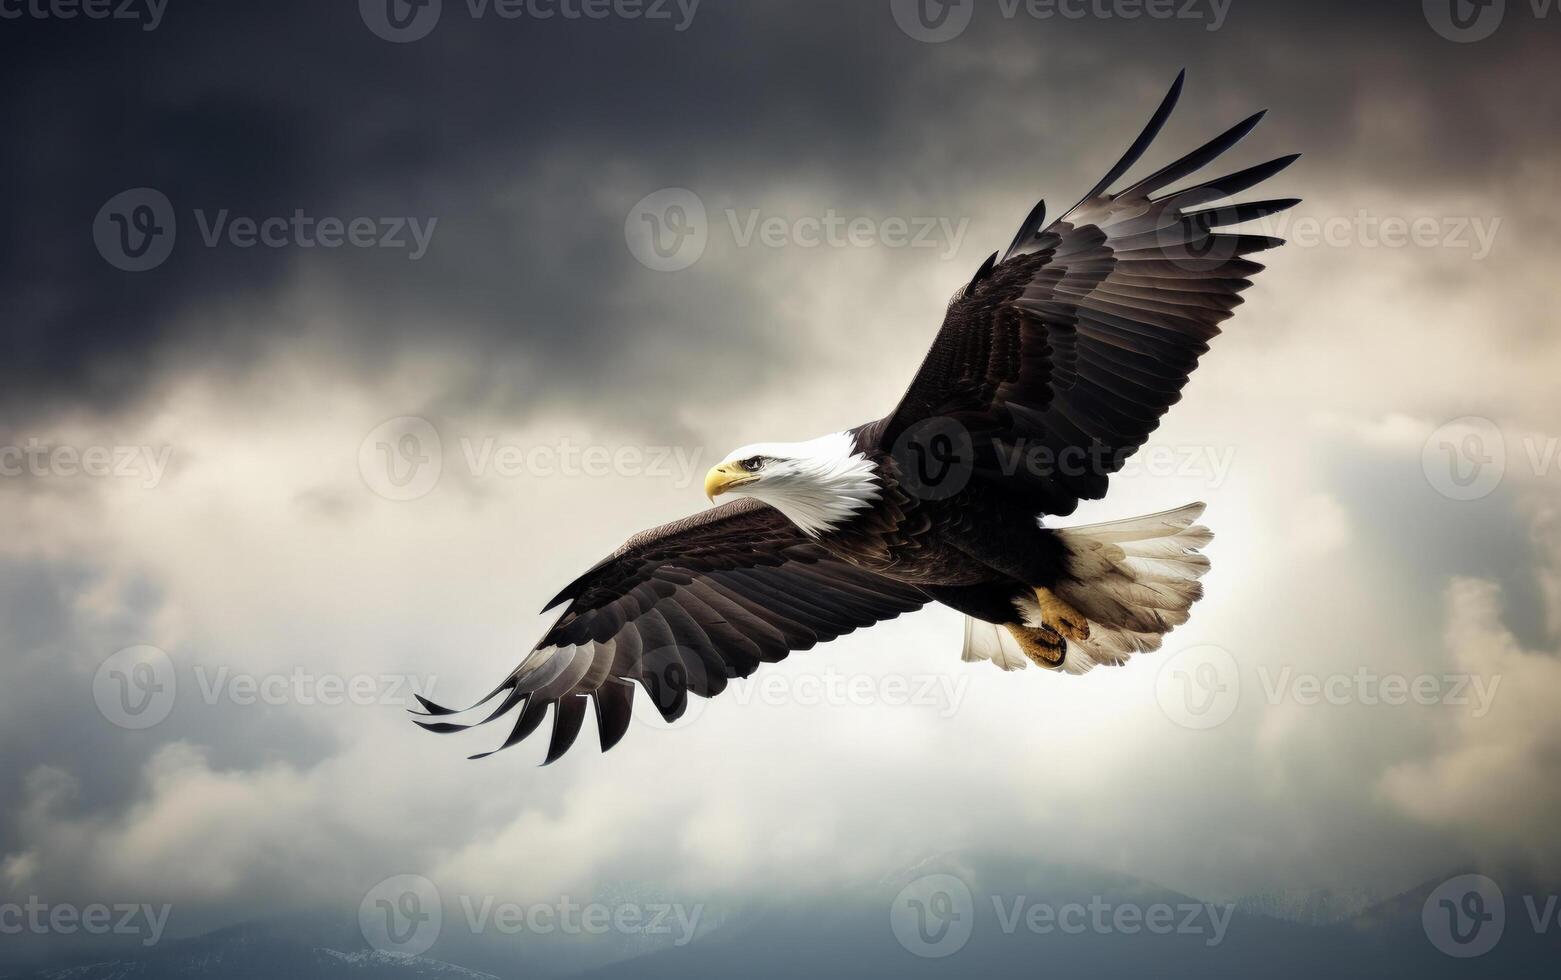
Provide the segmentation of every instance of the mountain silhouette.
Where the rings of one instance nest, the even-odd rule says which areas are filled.
[[[189,939],[166,941],[153,950],[98,960],[66,957],[0,973],[5,980],[173,980],[211,976],[231,980],[403,980],[422,977],[450,980],[515,980],[575,976],[597,980],[796,977],[909,978],[947,975],[1198,978],[1314,979],[1320,976],[1529,978],[1561,962],[1560,889],[1512,875],[1490,874],[1500,885],[1504,916],[1499,939],[1480,955],[1461,958],[1438,949],[1433,933],[1454,953],[1467,953],[1494,936],[1495,918],[1453,920],[1470,912],[1489,917],[1497,903],[1459,892],[1456,872],[1336,918],[1310,911],[1305,922],[1260,913],[1274,902],[1209,903],[1126,875],[1051,864],[1021,865],[1008,856],[949,854],[926,859],[878,879],[825,893],[732,900],[684,945],[632,936],[493,935],[447,925],[432,949],[422,956],[404,956],[371,949],[353,921],[303,916],[239,925]]]

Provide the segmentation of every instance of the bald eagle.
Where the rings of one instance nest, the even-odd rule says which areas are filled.
[[[1080,500],[1104,497],[1110,476],[1147,440],[1261,266],[1244,256],[1282,244],[1278,238],[1214,231],[1294,206],[1294,198],[1212,207],[1276,174],[1297,158],[1290,155],[1174,192],[1156,193],[1208,165],[1255,127],[1261,111],[1135,184],[1111,192],[1159,133],[1183,89],[1180,74],[1140,135],[1097,185],[1059,218],[1047,224],[1044,201],[1033,208],[1000,258],[995,252],[953,297],[929,352],[896,408],[881,419],[802,443],[760,443],[736,450],[707,474],[705,493],[739,499],[637,535],[563,589],[545,608],[564,610],[533,650],[478,706],[501,699],[480,725],[520,709],[503,749],[530,736],[554,709],[548,764],[569,750],[593,705],[604,752],[626,735],[637,683],[668,722],[683,715],[689,694],[709,698],[762,664],[937,601],[966,615],[964,659],[1077,673],[1159,648],[1164,634],[1187,620],[1209,562],[1199,551],[1212,535],[1197,523],[1203,504],[1110,524],[1047,528],[1043,519],[1071,514]],[[420,719],[421,726],[443,734],[472,726]],[[420,698],[427,719],[456,713]]]

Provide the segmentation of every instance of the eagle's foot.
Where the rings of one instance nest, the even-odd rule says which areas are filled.
[[[1050,629],[1030,627],[1018,625],[1006,625],[1005,627],[1017,641],[1022,651],[1031,661],[1044,668],[1051,669],[1059,667],[1064,660],[1066,645],[1064,639]]]
[[[1041,614],[1042,625],[1064,638],[1078,642],[1086,641],[1091,634],[1087,618],[1070,604],[1063,600],[1046,587],[1036,587],[1033,589]]]

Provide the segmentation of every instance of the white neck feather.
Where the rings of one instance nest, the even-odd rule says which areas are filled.
[[[767,464],[760,480],[733,490],[773,506],[806,533],[815,537],[833,529],[880,498],[880,492],[875,465],[855,449],[854,439],[844,431],[800,443],[769,443],[743,447],[730,456],[729,461],[760,455],[776,460]]]

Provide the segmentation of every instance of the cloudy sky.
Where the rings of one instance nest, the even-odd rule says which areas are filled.
[[[1539,877],[1561,874],[1561,429],[1556,136],[1561,17],[1523,0],[1458,28],[1442,3],[953,4],[927,22],[896,1],[605,5],[599,19],[570,4],[444,1],[397,28],[380,2],[137,3],[115,18],[64,17],[48,4],[1,4],[0,364],[0,894],[55,903],[169,902],[171,933],[188,934],[297,907],[356,911],[365,892],[393,874],[424,875],[442,891],[539,903],[633,879],[690,896],[830,888],[953,850],[1120,871],[1201,897],[1386,895],[1468,867]],[[1203,499],[1216,536],[1206,598],[1161,653],[1080,679],[959,662],[960,617],[932,609],[790,659],[667,727],[646,721],[606,757],[589,743],[545,769],[538,739],[479,763],[502,731],[433,738],[404,718],[414,689],[457,704],[482,695],[537,637],[543,600],[634,532],[703,507],[702,473],[741,443],[809,437],[883,415],[920,361],[950,294],[1043,195],[1059,212],[1113,163],[1183,66],[1188,86],[1149,166],[1266,106],[1266,122],[1229,157],[1233,167],[1304,152],[1267,190],[1306,201],[1263,227],[1285,239],[1146,453],[1075,521],[1127,516]]]

